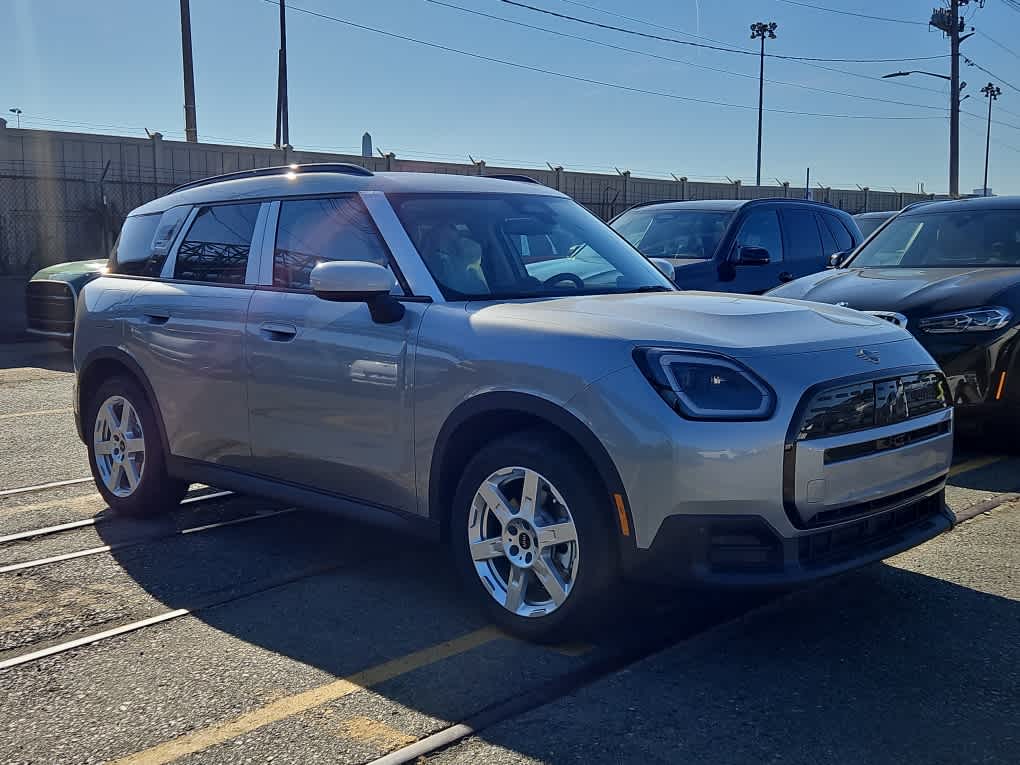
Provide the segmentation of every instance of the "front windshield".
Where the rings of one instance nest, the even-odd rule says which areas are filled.
[[[864,238],[866,238],[879,228],[889,218],[883,217],[875,217],[871,216],[865,217],[854,218]]]
[[[673,290],[671,283],[649,262],[597,218],[571,200],[555,196],[515,194],[393,194],[388,197],[403,226],[447,299],[475,299],[510,298]]]
[[[704,211],[669,209],[636,209],[623,214],[612,224],[613,228],[647,257],[708,259],[712,258],[733,216],[733,212]]]
[[[952,212],[932,212],[903,215],[893,220],[860,249],[848,266],[852,268],[878,267],[883,268],[965,267],[986,266],[1020,266],[1020,210],[961,210]]]

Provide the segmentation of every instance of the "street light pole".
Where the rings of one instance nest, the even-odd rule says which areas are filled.
[[[17,127],[20,128],[20,118],[22,113],[23,113],[22,109],[16,107],[11,109],[10,107],[9,112],[15,114],[17,122]]]
[[[194,143],[198,142],[193,60],[190,9],[190,0],[180,0],[180,19],[181,23],[184,93],[185,133],[187,143]]]
[[[960,109],[960,69],[959,65],[960,35],[959,0],[950,0],[950,28],[949,33],[951,45],[950,116],[950,186],[949,193],[952,198],[959,197],[959,131]]]
[[[761,186],[762,150],[763,116],[764,70],[765,47],[766,39],[776,39],[775,31],[778,26],[776,22],[758,22],[751,24],[751,39],[761,39],[758,117],[756,186]]]
[[[990,82],[980,90],[988,99],[988,114],[986,138],[986,149],[984,169],[983,196],[989,196],[988,177],[990,146],[990,137],[992,106],[992,102],[997,99],[1001,92],[1000,88]]]

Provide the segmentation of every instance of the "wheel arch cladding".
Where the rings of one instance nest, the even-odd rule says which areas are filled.
[[[614,463],[602,443],[587,426],[574,415],[560,406],[539,397],[523,393],[495,392],[476,396],[461,403],[449,416],[440,431],[432,456],[429,480],[429,516],[439,519],[443,538],[449,540],[449,518],[458,482],[468,462],[495,434],[506,435],[536,428],[546,428],[560,434],[586,459],[601,484],[598,488],[605,500],[605,509],[619,533],[620,545],[633,545],[633,538],[622,531],[612,495],[618,494],[622,497],[629,527],[633,526],[624,486]]]
[[[122,376],[132,380],[140,386],[155,416],[164,453],[169,457],[170,453],[165,427],[160,409],[150,382],[139,364],[128,354],[118,349],[98,349],[90,353],[82,365],[78,378],[78,401],[80,416],[80,439],[86,440],[86,416],[87,408],[95,392],[106,380],[116,376]]]

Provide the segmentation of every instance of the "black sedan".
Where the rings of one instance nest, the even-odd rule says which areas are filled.
[[[836,267],[770,290],[769,295],[836,304],[875,313],[908,329],[934,357],[947,375],[959,422],[965,426],[988,422],[1015,427],[1020,423],[1020,368],[1018,364],[1018,322],[1020,318],[1020,197],[995,197],[929,203],[906,209]]]

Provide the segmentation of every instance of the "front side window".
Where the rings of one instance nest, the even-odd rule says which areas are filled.
[[[843,221],[833,215],[822,213],[820,216],[826,224],[830,232],[835,238],[839,251],[847,252],[853,249],[855,245],[854,240]],[[866,236],[877,227],[877,225],[863,234]],[[879,224],[884,221],[879,220]]]
[[[281,202],[273,266],[273,286],[295,289],[310,289],[310,272],[317,264],[328,261],[359,261],[375,263],[390,268],[389,253],[366,208],[356,195],[338,197],[288,201]]]
[[[952,212],[932,212],[901,215],[890,222],[860,249],[849,265],[855,268],[879,267],[886,268],[913,268],[934,267],[957,268],[987,266],[1020,266],[1020,210],[961,210]]]
[[[225,284],[244,284],[254,227],[260,210],[259,202],[205,207],[200,209],[184,239],[178,249],[174,274],[175,279]]]
[[[663,210],[637,209],[623,214],[612,224],[614,229],[647,257],[709,259],[713,257],[733,216],[732,212],[683,210]]]
[[[553,196],[522,194],[392,194],[388,197],[397,215],[446,299],[470,299],[513,298],[674,290],[671,284],[652,264],[588,211],[569,199]],[[532,245],[542,253],[532,254]]]
[[[773,209],[766,210],[758,209],[750,212],[744,220],[736,239],[737,248],[745,246],[762,248],[768,251],[771,262],[778,262],[783,260],[783,248],[781,231],[777,212]]]

